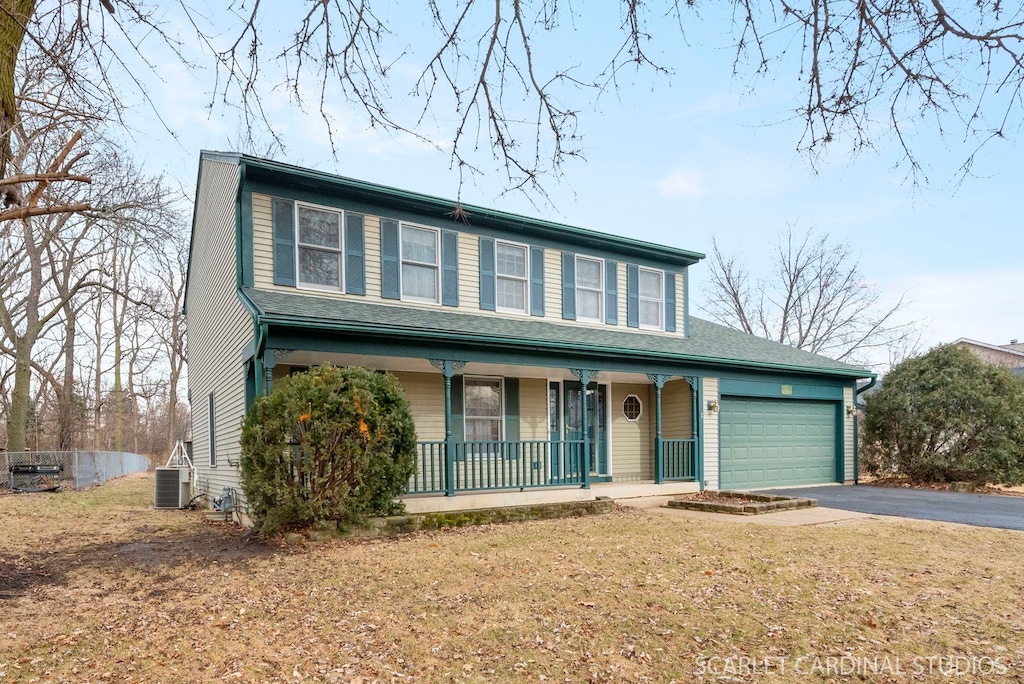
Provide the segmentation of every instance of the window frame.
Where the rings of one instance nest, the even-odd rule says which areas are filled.
[[[525,244],[506,240],[494,239],[494,274],[495,280],[494,295],[495,311],[503,313],[511,313],[525,315],[530,315],[531,263],[530,246]],[[523,277],[506,275],[499,272],[499,266],[498,249],[503,245],[523,250],[525,258],[525,273]],[[501,306],[498,302],[500,289],[499,284],[502,279],[519,281],[523,284],[524,298],[524,306],[520,309]]]
[[[626,421],[634,423],[638,423],[643,415],[643,403],[637,394],[630,393],[622,400],[622,414]],[[626,411],[626,403],[631,399],[636,401],[638,409],[637,414],[634,418],[630,418],[629,415]]]
[[[463,376],[462,404],[463,428],[463,440],[467,442],[476,442],[480,440],[470,440],[467,436],[467,428],[470,421],[479,420],[497,421],[498,427],[498,442],[504,442],[505,436],[505,401],[504,378],[492,376]],[[476,382],[492,384],[497,383],[499,404],[496,419],[484,416],[471,416],[468,411],[469,392],[466,391],[469,384]],[[487,456],[498,456],[497,452],[493,453],[487,452]]]
[[[646,268],[638,265],[637,288],[637,320],[639,328],[645,330],[664,331],[665,327],[665,319],[666,299],[665,295],[666,277],[664,271],[656,269]],[[643,272],[658,274],[660,283],[659,290],[659,296],[656,300],[650,297],[644,297],[643,290],[641,284]],[[658,301],[659,309],[659,320],[657,325],[652,325],[649,323],[644,323],[643,318],[644,302]]]
[[[295,285],[296,289],[302,289],[341,293],[345,293],[345,229],[346,221],[345,210],[335,207],[294,200],[293,218],[294,230]],[[301,242],[300,211],[303,207],[323,212],[336,214],[339,220],[338,227],[339,238],[337,249]],[[300,254],[303,248],[324,252],[336,252],[338,260],[338,286],[333,286],[306,282],[302,280]]]
[[[592,323],[605,323],[605,286],[606,272],[604,259],[576,254],[574,273],[576,320],[581,322]],[[599,269],[599,284],[597,288],[581,287],[580,282],[580,260],[598,263]],[[580,299],[580,291],[597,292],[598,310],[598,318],[584,317],[581,312]]]
[[[435,304],[440,305],[442,300],[441,290],[442,250],[440,229],[433,227],[399,220],[399,232],[398,236],[399,250],[399,293],[401,301]],[[405,250],[404,231],[407,227],[417,230],[427,231],[434,235],[434,245],[436,261],[432,264],[405,258]],[[406,294],[405,287],[404,268],[407,263],[414,266],[432,268],[434,272],[434,287],[435,295],[433,299]]]

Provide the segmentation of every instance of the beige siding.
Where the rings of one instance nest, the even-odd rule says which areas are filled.
[[[562,272],[561,251],[549,248],[545,252],[545,318],[561,321],[562,313]]]
[[[525,379],[520,379],[520,436],[522,440],[530,440],[545,441],[551,438],[548,427],[548,407],[547,400],[548,384],[546,380],[540,379]]]
[[[240,435],[245,406],[245,371],[242,360],[242,351],[251,338],[252,324],[251,317],[239,301],[236,293],[235,206],[239,178],[237,165],[205,160],[202,164],[200,186],[198,190],[190,268],[187,306],[188,322],[188,371],[193,410],[193,451],[201,492],[211,497],[219,496],[224,487],[233,487],[241,498],[238,467],[229,463],[237,463],[240,456]],[[211,392],[214,396],[214,423],[217,467],[209,466],[210,455],[208,402]]]
[[[401,383],[411,407],[418,441],[441,441],[445,439],[444,408],[444,380],[441,374],[397,372],[394,373]]]
[[[711,412],[706,409],[706,401],[720,401],[719,390],[719,383],[717,378],[704,378],[702,389],[705,406],[699,407],[703,412],[704,454],[703,461],[705,488],[715,490],[719,489],[719,412]]]
[[[692,439],[692,397],[691,388],[688,382],[680,378],[666,383],[662,390],[662,436],[666,439]]]
[[[273,282],[273,269],[271,196],[253,194],[253,232],[254,284],[257,288],[286,290],[294,292],[297,288],[277,286]],[[384,299],[380,295],[381,282],[380,261],[380,217],[365,214],[365,257],[366,295],[350,295],[313,290],[299,290],[316,296],[335,297],[353,297],[361,301],[376,302],[419,308],[437,308],[441,305]],[[523,314],[483,311],[479,310],[479,237],[469,232],[459,232],[459,309],[464,312],[488,316],[523,319]],[[607,327],[607,324],[571,322],[562,320],[561,251],[553,248],[544,248],[545,274],[545,320],[580,327]],[[618,261],[617,276],[618,306],[618,328],[627,329],[626,308],[626,261]],[[684,284],[681,272],[676,278],[677,302],[677,332],[633,331],[637,334],[683,334]]]
[[[844,452],[843,456],[844,470],[844,475],[842,479],[845,481],[853,481],[856,477],[854,458],[854,452],[855,448],[854,439],[854,415],[847,411],[847,407],[854,407],[854,392],[853,388],[846,387],[843,392],[843,422],[844,437],[843,444]]]
[[[459,308],[473,312],[479,311],[480,301],[479,295],[480,291],[479,270],[480,265],[479,250],[479,237],[466,233],[460,233],[458,246],[459,278]]]
[[[610,393],[612,460],[613,479],[617,482],[645,480],[653,480],[653,451],[654,447],[653,434],[654,415],[652,393],[652,384],[613,384]],[[631,394],[639,398],[642,405],[642,412],[639,420],[635,422],[626,419],[622,410],[623,401]]]
[[[685,334],[686,299],[685,294],[685,289],[687,285],[685,282],[685,274],[679,271],[676,275],[676,326],[677,334]]]

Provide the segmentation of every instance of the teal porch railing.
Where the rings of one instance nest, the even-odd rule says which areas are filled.
[[[417,442],[417,472],[410,478],[407,494],[445,493],[459,491],[517,489],[583,484],[583,440],[566,440],[561,441],[462,441],[453,443],[454,458],[451,466],[452,488],[448,487],[448,466],[446,460],[446,445],[444,441]]]
[[[446,443],[442,441],[423,441],[417,443],[417,471],[409,480],[407,494],[440,494],[469,491],[534,488],[565,485],[583,485],[583,440],[558,441],[498,441],[452,442],[454,458],[450,468],[452,487],[448,487],[448,465],[446,461]],[[664,479],[674,481],[696,481],[695,439],[664,439],[662,443],[664,458]]]
[[[662,443],[664,463],[664,476],[666,480],[681,481],[693,481],[697,480],[695,452],[696,440],[692,439],[663,439]]]

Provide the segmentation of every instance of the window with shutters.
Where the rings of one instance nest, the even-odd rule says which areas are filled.
[[[526,314],[529,310],[529,263],[528,250],[526,246],[505,242],[495,241],[495,274],[496,278],[495,297],[497,311],[520,313]]]
[[[497,442],[502,440],[502,380],[497,378],[481,378],[467,377],[464,381],[463,395],[464,401],[464,422],[465,438],[467,442]],[[485,450],[489,454],[493,446],[489,445]]]
[[[603,305],[604,293],[603,260],[577,256],[575,266],[576,318],[581,321],[596,322],[603,322]]]
[[[440,255],[438,231],[430,228],[401,223],[401,285],[402,299],[435,303],[439,302],[439,259]]]
[[[343,291],[343,212],[310,205],[296,204],[296,219],[298,274],[298,282],[300,286],[337,291]]]
[[[664,330],[664,289],[662,272],[643,268],[639,268],[638,288],[639,304],[639,327],[643,329],[656,330]]]

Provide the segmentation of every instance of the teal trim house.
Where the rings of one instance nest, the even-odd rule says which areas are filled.
[[[744,488],[851,481],[854,476],[854,388],[868,371],[710,323],[690,314],[689,273],[703,254],[477,207],[242,155],[205,152],[201,155],[186,296],[189,378],[193,412],[193,453],[201,489],[211,500],[231,489],[241,515],[246,510],[239,484],[240,423],[249,404],[289,373],[325,362],[391,371],[401,380],[412,406],[418,434],[417,472],[408,484],[407,509],[423,511],[592,498],[684,493],[705,488]]]

